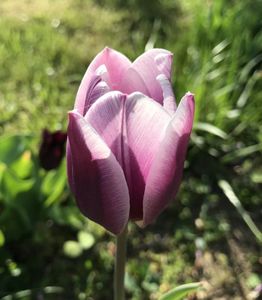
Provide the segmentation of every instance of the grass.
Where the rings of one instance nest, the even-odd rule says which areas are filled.
[[[101,299],[108,299],[112,278],[114,245],[111,237],[96,225],[80,216],[67,187],[64,162],[57,170],[46,172],[39,167],[38,156],[38,146],[43,128],[56,129],[67,129],[67,111],[71,109],[79,83],[88,65],[97,52],[107,46],[118,49],[134,60],[147,47],[164,47],[175,53],[173,82],[178,100],[188,89],[196,94],[196,119],[185,167],[184,180],[177,200],[154,224],[144,231],[131,224],[128,251],[127,283],[128,299],[158,299],[160,295],[176,285],[192,281],[203,280],[205,289],[197,294],[199,299],[214,299],[221,297],[233,299],[248,299],[261,280],[259,257],[261,246],[244,222],[247,214],[261,230],[259,215],[260,205],[262,131],[261,122],[261,44],[262,40],[260,11],[262,4],[259,0],[249,1],[185,1],[178,3],[171,1],[143,1],[101,0],[97,1],[65,0],[48,1],[4,0],[0,2],[0,109],[1,113],[0,126],[0,277],[0,299],[12,299],[14,292],[19,299]],[[237,211],[229,201],[220,184],[226,180],[230,190],[234,191],[242,209]],[[90,234],[96,243],[80,242],[79,237],[83,231]]]

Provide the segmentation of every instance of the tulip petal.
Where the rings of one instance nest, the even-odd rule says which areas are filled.
[[[138,91],[145,94],[149,97],[163,104],[163,95],[162,90],[159,83],[156,79],[157,76],[162,73],[170,80],[171,73],[172,59],[172,55],[169,51],[162,49],[151,49],[143,54],[137,58],[124,74],[124,76],[120,86],[122,92],[131,94],[130,93]],[[135,80],[133,75],[137,72],[140,76]],[[140,89],[142,85],[144,88]]]
[[[68,183],[73,182],[72,164],[71,152],[70,147],[69,138],[67,138],[66,149],[66,151],[67,169]],[[71,186],[71,189],[74,194],[76,192],[72,189],[74,188],[72,184]]]
[[[86,102],[85,108],[83,114],[84,116],[86,112],[96,100],[105,94],[110,91],[110,90],[106,82],[104,81],[100,81],[100,82],[96,84],[96,85],[92,90]]]
[[[164,74],[161,74],[157,76],[158,83],[159,82],[163,92],[163,105],[166,110],[172,115],[175,113],[176,109],[176,104],[175,95],[174,97],[172,86],[170,82]]]
[[[128,96],[126,104],[126,128],[129,151],[130,172],[132,177],[131,184],[129,184],[130,198],[131,198],[130,215],[130,219],[138,220],[143,218],[143,198],[145,190],[145,185],[153,161],[158,154],[160,143],[162,140],[165,130],[171,119],[170,115],[166,112],[160,104],[150,99],[139,93],[135,93]]]
[[[96,81],[99,77],[101,80],[101,76],[99,74],[95,74],[97,69],[102,65],[104,65],[108,71],[108,81],[107,83],[112,90],[119,90],[119,83],[123,75],[128,68],[131,64],[130,60],[125,56],[119,52],[109,48],[106,48],[98,54],[91,63],[88,68],[82,80],[76,96],[75,107],[82,115],[83,113],[88,92],[93,81]]]
[[[84,118],[96,131],[102,139],[112,151],[120,165],[123,167],[124,163],[123,154],[127,152],[127,149],[123,149],[127,144],[124,133],[124,115],[126,95],[116,91],[112,91],[107,93],[103,96],[98,99],[87,112]]]
[[[131,66],[126,72],[124,75],[120,85],[120,91],[124,93],[129,94],[136,92],[139,92],[150,97],[151,94],[144,80],[138,71]]]
[[[155,56],[154,60],[156,64],[157,68],[160,73],[165,75],[170,82],[172,69],[173,56],[170,52],[166,51],[168,52],[161,52]]]
[[[85,120],[79,113],[74,111],[69,113],[69,120],[68,135],[71,154],[68,161],[69,179],[70,186],[76,198],[79,207],[83,214],[94,221],[100,224],[113,233],[118,234],[123,230],[128,221],[130,203],[128,189],[123,172],[115,157],[107,146],[95,131]]]
[[[171,118],[161,105],[140,93],[134,93],[128,96],[124,95],[119,92],[111,92],[106,94],[94,103],[85,116],[86,121],[92,126],[105,142],[112,151],[119,163],[122,167],[127,181],[131,201],[130,206],[130,219],[142,219],[143,213],[143,206],[142,202],[144,193],[145,184],[151,164],[164,134],[166,126],[170,123]]]
[[[143,205],[143,225],[145,226],[153,222],[155,218],[159,215],[169,202],[171,197],[174,197],[178,190],[182,175],[185,156],[189,138],[192,128],[194,112],[194,98],[192,94],[188,93],[183,97],[172,120],[166,129],[165,136],[159,148],[159,150],[150,170],[146,184]]]

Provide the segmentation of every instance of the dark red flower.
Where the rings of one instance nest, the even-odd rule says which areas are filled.
[[[58,167],[65,153],[65,144],[67,136],[68,135],[64,132],[60,130],[54,132],[50,132],[48,129],[44,129],[42,133],[42,140],[39,153],[39,158],[40,164],[45,170],[49,170],[54,169]]]

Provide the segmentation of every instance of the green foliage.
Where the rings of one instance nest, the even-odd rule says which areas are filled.
[[[190,293],[195,291],[202,285],[199,283],[192,283],[188,284],[185,284],[180,286],[173,289],[167,293],[165,295],[161,296],[159,300],[180,300],[182,299]]]
[[[25,136],[24,138],[20,136],[2,136],[0,140],[0,158],[1,164],[3,164],[8,165],[12,163],[25,151],[26,147],[26,140]]]
[[[235,194],[232,188],[228,182],[223,180],[220,180],[218,184],[224,192],[227,197],[231,203],[235,206],[237,210],[242,217],[251,231],[260,243],[262,243],[262,232],[258,229],[256,225],[253,221],[248,213],[246,212],[241,203]]]

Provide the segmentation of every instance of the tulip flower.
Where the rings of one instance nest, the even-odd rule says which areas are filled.
[[[69,114],[67,153],[67,167],[69,184],[81,211],[87,217],[103,226],[111,232],[118,235],[123,231],[129,220],[136,221],[144,227],[153,222],[175,196],[180,185],[187,146],[192,128],[194,112],[194,96],[190,93],[186,93],[177,107],[171,84],[172,55],[169,51],[161,49],[153,49],[146,52],[136,59],[133,63],[122,54],[106,47],[91,63],[84,76],[77,94],[74,109]]]
[[[67,135],[66,133],[60,130],[54,131],[56,132],[51,132],[47,129],[44,129],[42,133],[42,139],[39,151],[39,160],[41,167],[48,171],[54,169],[58,168],[64,156],[65,152],[65,146]]]

